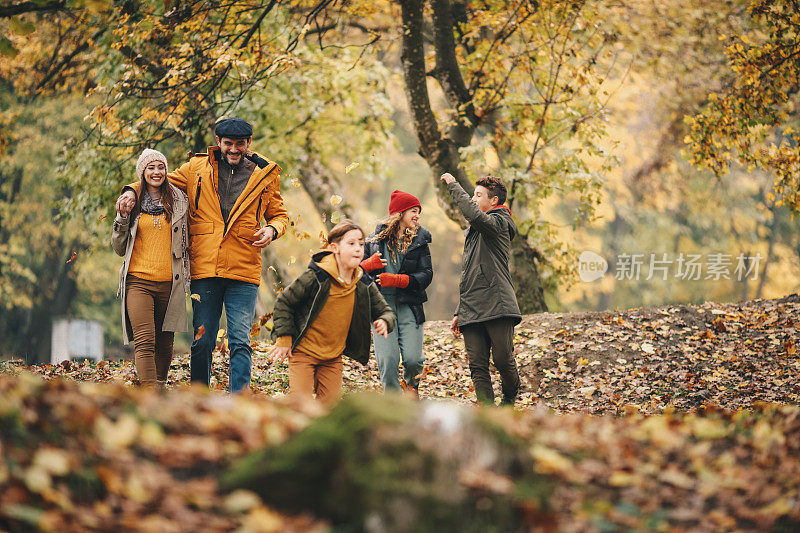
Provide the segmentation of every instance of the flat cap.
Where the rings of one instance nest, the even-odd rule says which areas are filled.
[[[215,128],[215,135],[220,138],[240,139],[252,137],[252,126],[245,120],[238,118],[225,118],[217,122]]]

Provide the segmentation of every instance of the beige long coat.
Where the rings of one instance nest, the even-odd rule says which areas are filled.
[[[172,239],[171,243],[172,287],[170,298],[162,327],[162,331],[187,331],[186,293],[188,280],[184,276],[183,259],[187,252],[184,248],[184,242],[188,243],[187,219],[188,201],[186,194],[173,185],[169,184],[174,200],[174,212],[170,228]],[[132,328],[127,314],[125,282],[139,222],[138,216],[132,222],[128,216],[123,217],[118,213],[114,222],[111,241],[114,251],[125,259],[119,273],[119,285],[117,297],[121,299],[121,310],[124,344],[129,343],[133,338]]]

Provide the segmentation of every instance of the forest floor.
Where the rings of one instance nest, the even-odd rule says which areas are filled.
[[[667,408],[685,410],[712,403],[734,409],[748,407],[756,401],[800,404],[800,355],[798,351],[800,320],[800,294],[778,299],[724,304],[712,303],[641,308],[615,312],[547,313],[526,316],[516,329],[515,350],[522,386],[517,406],[524,409],[540,403],[558,412],[614,413],[626,408],[653,414]],[[426,366],[420,388],[421,398],[445,398],[466,402],[475,402],[463,340],[452,337],[447,321],[426,322],[424,346]],[[16,361],[2,361],[0,371],[12,373],[23,369],[49,377],[58,375],[86,381],[134,383],[136,379],[132,361],[75,362],[58,365],[25,366]],[[287,364],[271,364],[266,355],[270,344],[254,339],[252,393],[279,396],[288,393]],[[345,358],[345,391],[381,390],[374,356],[366,367]],[[223,335],[214,356],[212,389],[227,389],[228,359]],[[170,372],[171,389],[189,382],[189,354],[175,355]],[[499,398],[499,375],[493,371],[494,390]]]
[[[134,387],[135,375],[131,362],[70,362],[59,365],[26,366],[17,361],[0,361],[0,504],[0,530],[87,531],[95,530],[186,531],[306,531],[346,525],[355,530],[424,530],[437,515],[442,523],[477,531],[486,520],[500,528],[551,531],[686,530],[787,531],[800,529],[800,363],[796,344],[800,313],[800,296],[792,295],[781,299],[633,309],[627,311],[526,316],[516,331],[515,348],[523,387],[516,410],[468,408],[474,401],[462,340],[453,338],[445,322],[428,322],[425,337],[426,368],[420,390],[423,399],[455,399],[417,403],[388,397],[352,395],[328,416],[318,405],[287,397],[286,365],[267,362],[265,342],[254,340],[253,391],[234,397],[219,392],[227,387],[227,356],[215,353],[212,391],[188,386],[189,355],[174,358],[168,391],[159,394]],[[220,480],[241,458],[266,449],[264,479],[283,479],[270,466],[288,465],[294,485],[278,485],[265,492],[221,487]],[[345,383],[348,392],[380,389],[374,358],[366,368],[346,362]],[[319,485],[322,494],[308,501],[281,502],[283,490],[305,493]],[[302,467],[316,457],[339,457],[330,473]],[[354,440],[335,435],[338,426],[359,432]],[[335,455],[320,454],[319,434],[331,437],[321,447]],[[411,454],[397,465],[391,461],[399,452]]]

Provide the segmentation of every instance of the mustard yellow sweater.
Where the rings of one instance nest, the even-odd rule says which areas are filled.
[[[325,257],[317,264],[331,275],[331,289],[325,304],[296,347],[294,351],[322,360],[331,360],[343,354],[352,317],[357,284],[363,273],[360,268],[356,269],[352,280],[348,284],[340,276],[335,258],[332,254]],[[278,338],[277,345],[286,347],[291,346],[293,340],[291,336]]]
[[[155,217],[143,212],[139,218],[136,235],[128,269],[128,273],[145,280],[159,282],[170,281],[172,277],[171,252],[171,227],[164,214]]]

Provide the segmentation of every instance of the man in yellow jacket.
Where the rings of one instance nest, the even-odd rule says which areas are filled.
[[[189,204],[188,226],[194,332],[199,333],[202,326],[205,333],[191,345],[191,380],[209,385],[212,355],[223,305],[226,313],[230,356],[229,391],[236,393],[250,386],[252,350],[249,339],[261,276],[261,250],[284,233],[288,224],[288,216],[280,192],[279,176],[281,169],[277,164],[249,150],[252,138],[252,126],[242,119],[228,118],[218,121],[215,128],[216,146],[210,147],[207,153],[197,154],[175,171],[167,175],[170,182],[188,194]],[[134,188],[126,186],[117,202],[117,209],[123,214],[130,211],[137,200]]]

